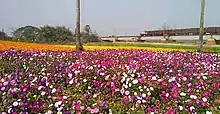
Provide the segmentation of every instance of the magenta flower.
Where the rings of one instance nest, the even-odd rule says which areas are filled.
[[[126,105],[130,102],[130,98],[128,96],[124,96],[123,104],[124,103]]]

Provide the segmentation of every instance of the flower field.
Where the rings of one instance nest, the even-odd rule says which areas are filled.
[[[43,44],[31,43],[19,42],[3,41],[0,40],[0,50],[19,49],[17,50],[44,50],[61,51],[71,51],[75,50],[75,46],[69,45],[55,45]],[[179,51],[184,52],[188,51],[192,51],[194,50],[178,49],[172,49],[158,48],[142,47],[138,47],[132,46],[134,47],[128,46],[88,46],[86,45],[84,46],[85,50],[95,50],[112,49],[118,49],[135,50],[140,49],[144,50],[161,51]]]
[[[164,114],[187,113],[205,113],[209,114],[214,113],[219,110],[220,78],[220,54],[174,52],[160,52],[141,50],[100,50],[80,52],[78,51],[42,51],[14,50],[10,49],[0,51],[0,90],[1,88],[0,97],[1,101],[0,106],[0,111],[3,113],[18,114],[33,113],[47,113],[45,114],[60,113],[69,114],[74,113],[78,114],[91,113],[110,113],[117,114],[130,113],[141,114],[145,113],[156,114],[160,113]]]
[[[27,43],[4,41],[0,41],[0,112],[4,114],[24,114],[28,113],[33,114],[37,113],[46,114],[58,113],[59,114],[73,114],[71,113],[82,114],[89,113],[96,114],[100,113],[107,114],[122,114],[126,113],[137,114],[180,114],[195,113],[218,114],[220,106],[220,54],[205,53],[187,52],[184,50],[175,50],[159,49],[143,47],[129,47],[93,46],[85,46],[86,52],[74,51],[75,46],[38,44],[34,43]]]

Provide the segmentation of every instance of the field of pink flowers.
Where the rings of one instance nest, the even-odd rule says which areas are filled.
[[[33,114],[41,113],[52,114],[52,113],[65,114],[73,114],[71,113],[82,114],[89,113],[96,114],[100,113],[107,114],[122,114],[126,113],[141,114],[171,114],[204,113],[209,114],[216,113],[212,110],[219,110],[220,84],[220,54],[188,52],[159,52],[139,50],[113,50],[83,51],[85,52],[75,51],[70,52],[64,51],[28,51],[8,50],[6,51],[0,51],[0,112],[3,114],[24,114],[28,113]]]

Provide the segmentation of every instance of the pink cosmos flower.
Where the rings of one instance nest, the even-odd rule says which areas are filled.
[[[128,96],[124,96],[123,104],[124,103],[126,105],[130,102],[130,98]]]
[[[173,87],[172,90],[173,98],[176,99],[177,98],[179,93],[179,89],[177,87]]]

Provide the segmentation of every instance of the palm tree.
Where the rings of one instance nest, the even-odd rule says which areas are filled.
[[[83,50],[83,46],[80,38],[80,0],[76,0],[76,50]]]
[[[202,51],[203,43],[204,27],[204,19],[205,5],[205,0],[201,0],[201,9],[200,22],[200,26],[199,39],[200,42],[198,50],[200,53]]]

